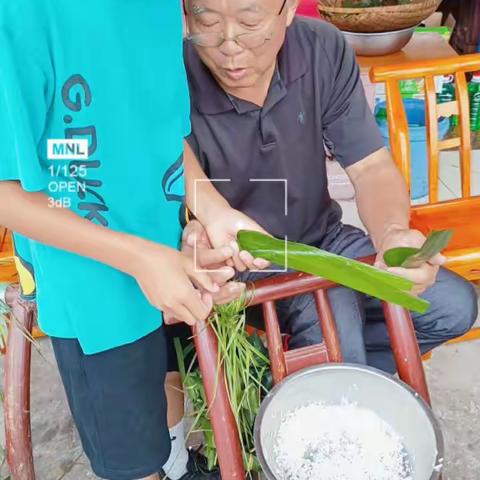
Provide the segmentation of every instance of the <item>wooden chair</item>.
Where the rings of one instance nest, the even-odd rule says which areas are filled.
[[[0,283],[12,283],[18,281],[18,277],[17,273],[13,259],[13,246],[11,237],[11,233],[4,227],[0,226]]]
[[[469,107],[469,97],[467,87],[466,72],[480,71],[480,53],[415,63],[374,67],[370,72],[371,82],[386,82],[387,114],[392,155],[409,186],[411,181],[410,152],[408,125],[398,81],[409,79],[425,79],[426,122],[429,168],[429,204],[412,207],[411,226],[426,234],[435,229],[453,229],[455,233],[451,244],[445,252],[447,258],[446,267],[472,281],[480,281],[480,195],[472,196],[472,155]],[[440,151],[458,147],[460,156],[461,198],[448,201],[440,201],[438,193],[439,189]],[[437,104],[434,77],[440,75],[455,75],[456,100],[448,103]],[[438,134],[438,119],[456,114],[459,118],[459,137],[440,141]],[[475,329],[468,333],[466,338],[480,338],[480,329]]]
[[[258,281],[249,288],[249,305],[262,305],[263,309],[274,383],[278,383],[286,376],[304,367],[325,362],[341,362],[342,356],[335,323],[327,295],[327,290],[336,284],[320,278],[300,273],[290,273],[275,278]],[[7,459],[14,480],[35,480],[30,427],[30,377],[31,345],[19,327],[32,331],[36,313],[35,303],[21,301],[18,288],[11,286],[7,293],[7,301],[18,321],[11,324],[8,341],[5,374],[5,423],[7,443]],[[243,480],[245,476],[238,433],[228,397],[223,371],[218,369],[218,348],[215,334],[207,322],[201,322],[192,329],[210,412],[223,480]],[[319,317],[325,340],[322,344],[287,352],[283,351],[275,304],[276,300],[310,292],[315,295]],[[429,394],[418,346],[410,314],[403,309],[389,304],[384,304],[385,317],[400,378],[410,385],[429,403]],[[373,257],[364,260],[373,264]]]

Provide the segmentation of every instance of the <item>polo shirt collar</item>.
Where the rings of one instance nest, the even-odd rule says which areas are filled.
[[[269,88],[263,108],[251,102],[234,96],[227,93],[228,98],[236,112],[241,115],[250,112],[262,110],[262,114],[266,114],[273,106],[286,96],[287,90],[279,71],[278,65],[277,63]]]
[[[229,95],[222,89],[208,69],[203,63],[198,55],[194,46],[190,42],[185,42],[185,56],[190,85],[192,89],[196,108],[203,114],[220,114],[235,109],[239,114],[258,109],[255,105]],[[286,94],[286,87],[305,75],[308,70],[308,64],[294,23],[287,30],[284,44],[278,55],[277,67],[269,91],[269,97],[272,89],[280,87],[280,92]]]

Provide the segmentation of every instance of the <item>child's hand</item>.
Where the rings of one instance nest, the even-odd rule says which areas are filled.
[[[230,274],[229,279],[234,273],[233,268],[226,265],[226,262],[233,257],[234,251],[232,247],[228,245],[220,246],[213,248],[209,240],[205,229],[198,220],[192,220],[186,226],[182,235],[182,252],[192,257],[196,262],[196,268],[200,270],[204,269],[215,270],[223,270]]]
[[[208,272],[220,288],[218,292],[212,294],[213,300],[215,304],[221,304],[228,303],[238,298],[243,292],[245,288],[245,284],[240,282],[228,281],[234,276],[235,272],[233,268],[226,265],[226,261],[232,259],[234,252],[232,247],[226,246],[214,249],[209,242],[206,232],[200,222],[193,220],[185,227],[182,238],[182,252],[191,257],[196,264],[196,268],[200,270],[206,269],[212,272]]]
[[[150,303],[163,312],[167,316],[173,317],[190,325],[194,325],[198,321],[207,318],[213,306],[212,294],[219,292],[219,286],[209,274],[195,268],[192,258],[186,254],[150,241],[143,241],[137,257],[132,273]]]

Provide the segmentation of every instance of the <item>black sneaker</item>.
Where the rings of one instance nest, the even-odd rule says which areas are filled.
[[[188,455],[189,457],[187,465],[187,472],[182,476],[180,480],[198,480],[202,479],[213,480],[221,480],[220,473],[218,469],[212,471],[208,469],[208,463],[206,459],[200,452],[200,448],[196,449],[197,450],[188,448]],[[168,477],[161,473],[159,477],[163,480],[170,480]]]

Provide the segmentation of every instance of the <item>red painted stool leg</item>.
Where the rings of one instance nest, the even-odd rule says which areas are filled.
[[[26,332],[31,332],[35,313],[34,305],[20,301],[18,290],[11,289],[7,291],[7,303],[12,307],[12,314],[17,321],[10,322],[5,363],[4,409],[5,423],[7,460],[13,480],[35,480],[31,436],[30,413],[30,377],[31,355],[31,344],[20,327],[24,328]]]
[[[430,398],[421,356],[417,341],[415,332],[410,313],[405,309],[395,305],[384,303],[383,305],[387,328],[391,341],[392,350],[394,355],[399,375],[402,380],[413,388],[430,405]]]
[[[209,408],[209,415],[211,420],[218,456],[222,479],[227,480],[245,480],[245,473],[238,431],[233,413],[229,401],[223,368],[219,368],[218,355],[218,345],[216,336],[212,329],[206,322],[202,321],[197,323],[193,329],[195,345]]]

